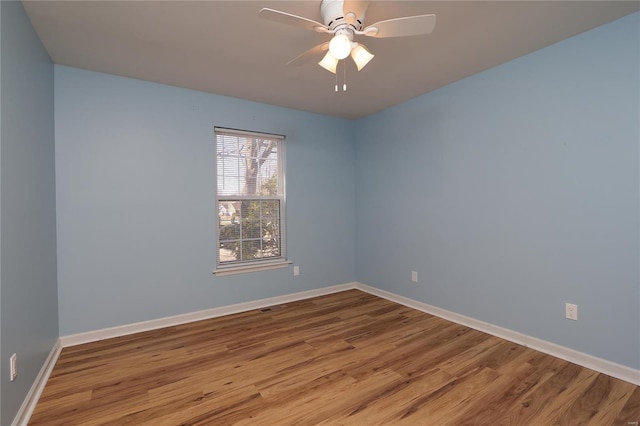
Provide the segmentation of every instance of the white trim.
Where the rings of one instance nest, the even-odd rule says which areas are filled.
[[[61,337],[57,345],[63,347],[71,346],[187,323],[261,308],[353,289],[357,289],[383,298],[445,319],[545,353],[640,386],[640,370],[619,364],[540,339],[424,303],[361,283],[353,282],[340,285],[311,290],[215,308],[168,317]],[[60,347],[51,366],[52,368],[59,353]]]
[[[244,130],[215,126],[214,127],[214,133],[219,133],[232,135],[239,136],[250,136],[267,139],[276,139],[283,140],[287,137],[284,135]]]
[[[152,330],[226,315],[258,309],[269,306],[291,302],[339,292],[356,288],[356,282],[343,284],[268,298],[220,307],[141,322],[70,335],[59,338],[63,347],[72,346]]]
[[[27,424],[58,358],[62,348],[150,330],[252,310],[274,305],[292,302],[353,289],[357,289],[383,298],[445,319],[539,351],[640,386],[640,371],[629,367],[596,357],[540,339],[443,309],[358,282],[352,282],[343,284],[247,302],[168,317],[131,324],[60,337],[52,349],[14,419],[11,426],[22,426]]]
[[[602,373],[631,383],[640,386],[640,371],[626,366],[581,352],[553,343],[485,322],[402,296],[357,282],[355,288],[383,298],[445,319],[492,335],[539,351]]]
[[[212,271],[214,275],[221,276],[232,275],[236,274],[254,272],[276,269],[288,267],[293,261],[281,261],[276,263],[247,264],[240,266],[222,268],[216,269]]]
[[[26,396],[12,423],[12,426],[26,426],[28,423],[53,369],[62,349],[61,341],[59,338],[55,343]]]

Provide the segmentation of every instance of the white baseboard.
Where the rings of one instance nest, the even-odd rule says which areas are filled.
[[[386,299],[448,320],[542,352],[640,386],[640,370],[638,370],[540,339],[424,303],[361,283],[353,282],[344,284],[247,302],[168,317],[61,337],[59,341],[61,347],[71,346],[182,324],[261,308],[315,297],[356,288],[363,291]]]
[[[141,322],[81,333],[60,337],[62,347],[72,346],[142,332],[202,320],[263,308],[269,306],[297,301],[356,288],[356,282],[344,284],[289,294],[285,295],[214,308]]]
[[[162,318],[66,336],[60,338],[61,347],[72,346],[161,328],[263,308],[269,306],[296,301],[352,289],[355,288],[414,309],[475,329],[582,366],[640,386],[640,371],[620,364],[590,355],[553,343],[456,313],[364,284],[353,282],[338,285],[247,302]]]
[[[540,339],[424,303],[361,283],[353,282],[344,284],[231,305],[115,327],[60,337],[52,349],[28,393],[11,426],[22,426],[27,424],[58,358],[62,348],[181,324],[277,305],[353,289],[357,289],[383,298],[495,336],[539,351],[640,386],[640,370],[635,369],[590,355]]]
[[[25,398],[12,423],[12,426],[25,426],[27,425],[48,380],[62,349],[60,339],[58,339],[51,350]]]
[[[536,350],[605,374],[631,383],[640,386],[640,371],[632,368],[574,350],[566,347],[485,322],[437,307],[364,284],[357,283],[356,288],[366,292],[386,299],[442,318]]]

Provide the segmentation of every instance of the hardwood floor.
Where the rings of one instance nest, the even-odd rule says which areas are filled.
[[[354,290],[287,304],[280,309],[264,312],[257,310],[63,349],[29,424],[33,425],[272,425],[556,425],[637,425],[640,420],[640,387],[460,325]]]

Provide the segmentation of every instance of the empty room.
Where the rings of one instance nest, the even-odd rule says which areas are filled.
[[[0,1],[0,425],[638,425],[640,421],[640,1],[406,1],[316,0],[292,1],[15,1]]]

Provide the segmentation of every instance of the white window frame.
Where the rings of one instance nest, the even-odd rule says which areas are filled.
[[[218,193],[218,183],[216,180],[215,206],[216,218],[216,268],[212,272],[218,276],[282,268],[286,267],[292,263],[286,259],[286,191],[284,165],[285,161],[284,136],[272,134],[219,127],[214,127],[214,139],[216,150],[215,167],[216,171],[215,175],[217,181],[218,177],[217,169],[218,165],[218,136],[220,135],[277,140],[277,162],[278,186],[277,195],[273,196],[257,195],[222,195]],[[220,258],[220,228],[219,215],[221,202],[228,202],[232,200],[236,201],[251,200],[275,200],[279,201],[280,247],[280,256],[261,259],[242,260],[222,262]]]

